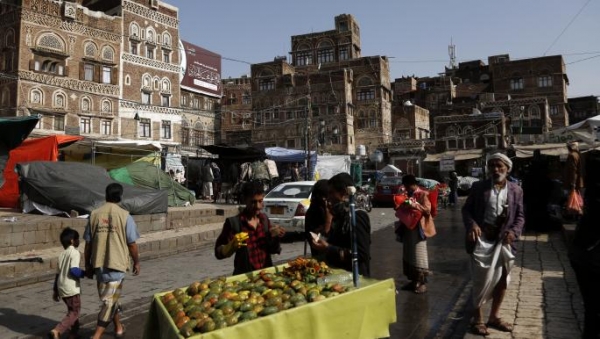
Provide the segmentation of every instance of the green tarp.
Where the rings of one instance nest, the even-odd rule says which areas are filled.
[[[140,187],[168,190],[168,204],[170,207],[181,206],[185,206],[187,202],[194,205],[195,199],[194,194],[189,190],[175,181],[166,173],[160,170],[157,166],[145,161],[138,161],[126,166],[109,171],[110,178],[123,183]]]

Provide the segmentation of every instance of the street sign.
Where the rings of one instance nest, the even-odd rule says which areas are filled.
[[[440,159],[440,170],[441,172],[445,172],[454,171],[455,169],[455,161],[454,156],[442,156]]]

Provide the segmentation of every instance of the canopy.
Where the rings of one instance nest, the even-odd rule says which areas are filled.
[[[306,161],[306,151],[302,150],[282,148],[283,147],[268,147],[270,148],[265,148],[265,152],[268,158],[277,162],[298,162],[300,163]],[[316,164],[317,160],[317,155],[315,151],[311,151],[311,162]]]
[[[432,154],[428,154],[424,161],[427,162],[438,162],[444,157],[453,157],[455,161],[474,159],[481,158],[483,155],[483,149],[470,149],[468,150],[461,150],[447,151],[442,153]]]
[[[122,168],[111,170],[108,175],[113,179],[123,183],[139,187],[155,189],[162,189],[168,191],[168,205],[172,207],[177,206],[183,206],[195,203],[195,196],[189,190],[173,180],[169,175],[161,170],[157,166],[145,161],[137,161]]]
[[[551,131],[546,134],[546,139],[548,142],[555,143],[573,141],[582,141],[590,145],[597,145],[599,141],[600,123],[600,115],[598,115],[567,127]]]
[[[26,117],[0,117],[0,155],[3,153],[2,150],[8,151],[20,145],[28,136],[38,123],[39,119],[37,116],[30,116]]]
[[[236,146],[216,145],[199,146],[211,154],[219,155],[219,159],[232,160],[244,161],[257,160],[261,160],[266,158],[265,150],[254,147],[240,147]]]
[[[42,138],[25,140],[21,145],[10,151],[8,160],[1,176],[5,183],[0,183],[0,207],[6,207],[15,208],[18,206],[19,194],[19,186],[17,173],[15,171],[15,166],[19,163],[33,161],[57,161],[59,153],[58,151],[59,147],[64,147],[84,138],[80,136],[57,135]]]
[[[387,165],[381,169],[381,171],[387,174],[400,175],[402,174],[402,171],[395,166],[391,164],[389,164]]]
[[[162,147],[160,143],[153,141],[120,140],[110,141],[102,141],[82,140],[64,149],[65,159],[66,161],[86,163],[102,167],[108,170],[122,167],[127,165],[142,158],[147,158],[147,160],[156,164],[160,164],[160,151]]]
[[[117,182],[110,178],[106,170],[100,167],[81,163],[55,162],[38,161],[18,164],[16,168],[21,178],[21,193],[34,203],[45,205],[63,211],[76,210],[80,215],[87,214],[105,203],[105,190],[108,184]],[[168,206],[168,190],[157,190],[137,187],[123,184],[124,194],[120,205],[132,214],[145,214],[166,213]]]
[[[350,169],[351,161],[350,156],[346,155],[331,155],[329,156],[319,156],[317,162],[315,169],[315,176],[318,176],[318,179],[329,179],[335,175],[342,172],[350,174]]]
[[[564,156],[568,155],[568,149],[565,143],[544,143],[546,144],[522,145],[512,145],[512,147],[515,151],[516,157],[521,158],[526,158],[533,157],[534,150],[540,150],[541,155],[554,156]],[[595,148],[585,143],[579,145],[580,151],[585,151]]]

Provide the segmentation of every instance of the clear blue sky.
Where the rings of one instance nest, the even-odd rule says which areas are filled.
[[[254,63],[271,61],[275,56],[289,55],[291,36],[334,29],[334,16],[345,13],[354,15],[361,29],[362,56],[383,55],[390,57],[391,75],[392,79],[405,75],[432,76],[443,71],[449,60],[447,49],[452,37],[458,62],[479,59],[487,63],[487,56],[508,53],[513,59],[562,54],[565,60],[570,83],[568,96],[600,95],[600,0],[506,0],[502,1],[456,0],[409,1],[405,0],[309,0],[295,1],[283,0],[169,0],[168,3],[179,7],[181,38],[228,58]],[[222,78],[237,77],[250,72],[250,66],[245,63],[223,60]],[[554,42],[572,20],[570,25],[558,40]],[[583,11],[572,21],[585,4]]]

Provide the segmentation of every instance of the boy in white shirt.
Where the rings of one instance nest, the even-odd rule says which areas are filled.
[[[61,298],[67,306],[68,311],[66,315],[58,325],[48,333],[48,338],[53,339],[59,339],[64,332],[69,331],[69,338],[77,338],[77,334],[79,329],[79,316],[81,307],[80,290],[80,278],[85,277],[85,271],[80,268],[80,252],[76,249],[79,245],[79,233],[75,230],[67,227],[61,233],[60,237],[61,243],[65,249],[60,255],[58,259],[58,266],[54,286],[53,299],[58,302]]]

